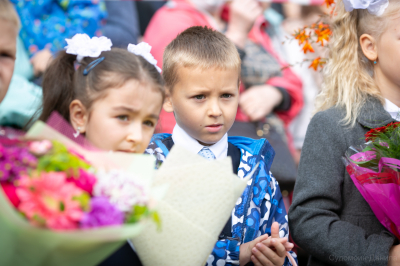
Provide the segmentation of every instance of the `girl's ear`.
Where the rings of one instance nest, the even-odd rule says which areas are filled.
[[[360,42],[361,48],[363,52],[364,55],[371,61],[376,61],[378,57],[377,47],[376,44],[376,40],[372,36],[367,34],[362,34],[364,35],[361,35],[359,40]]]
[[[71,103],[69,108],[70,112],[70,118],[71,124],[76,131],[79,127],[79,133],[85,133],[89,116],[88,110],[86,108],[81,102],[82,101],[74,99]]]
[[[166,93],[165,100],[163,105],[163,109],[167,112],[169,113],[173,112],[173,107],[172,103],[171,92],[169,88],[166,88]]]

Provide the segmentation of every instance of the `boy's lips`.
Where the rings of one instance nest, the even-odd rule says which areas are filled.
[[[206,126],[206,128],[209,132],[214,133],[220,131],[222,128],[223,124],[214,124]]]

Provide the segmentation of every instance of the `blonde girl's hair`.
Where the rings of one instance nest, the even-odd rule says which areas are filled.
[[[20,21],[16,11],[15,10],[13,4],[8,0],[0,0],[0,20],[8,21],[14,25],[16,31],[19,31],[20,25]]]
[[[378,40],[386,29],[390,17],[399,14],[400,6],[400,1],[396,0],[390,0],[389,5],[382,16],[371,15],[367,10],[356,9],[351,12],[346,11],[342,0],[336,0],[335,16],[331,26],[333,34],[329,46],[330,50],[328,63],[324,69],[324,82],[321,93],[317,96],[316,103],[316,112],[325,110],[334,106],[346,109],[346,114],[342,122],[348,125],[354,125],[361,108],[369,96],[375,97],[383,103],[384,99],[381,95],[380,91],[373,78],[373,62],[369,61],[364,55],[359,44],[359,39],[362,34],[368,34]]]

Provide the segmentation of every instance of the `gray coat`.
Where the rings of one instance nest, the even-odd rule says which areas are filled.
[[[344,110],[339,108],[331,108],[325,111],[317,113],[313,118],[308,128],[300,162],[298,178],[295,185],[293,202],[288,215],[290,229],[294,242],[310,254],[309,265],[340,265],[387,266],[389,250],[396,242],[396,238],[387,230],[381,224],[355,186],[348,174],[342,161],[342,157],[350,145],[360,145],[364,143],[364,135],[369,129],[385,125],[393,121],[389,113],[385,111],[381,103],[374,98],[370,98],[363,107],[354,127],[344,126],[341,120],[344,116]]]

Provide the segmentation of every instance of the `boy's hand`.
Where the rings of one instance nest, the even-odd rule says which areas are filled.
[[[234,0],[230,6],[230,18],[227,33],[226,31],[226,36],[234,42],[238,47],[243,49],[245,45],[247,38],[248,34],[252,28],[254,23],[258,17],[262,14],[262,8],[259,4],[257,0]]]
[[[240,245],[239,261],[240,265],[241,266],[245,265],[250,262],[250,259],[252,255],[252,250],[256,244],[260,243],[265,240],[269,238],[268,233],[257,238],[250,242]]]
[[[261,243],[256,244],[256,246],[252,249],[252,253],[251,260],[255,266],[281,266],[284,264],[286,256],[286,249],[284,245],[277,239],[273,238],[269,238]]]
[[[253,255],[252,255],[251,259],[255,266],[266,265],[270,266],[271,265],[277,265],[282,266],[285,260],[286,256],[286,252],[291,250],[294,246],[292,243],[288,242],[287,238],[280,238],[279,233],[279,223],[274,222],[271,227],[271,236],[266,240],[262,241],[262,243],[258,243],[252,251]]]
[[[294,246],[294,244],[287,241],[289,240],[285,237],[281,238],[279,234],[279,224],[278,222],[274,222],[271,226],[271,237],[269,238],[273,238],[283,244],[286,249],[286,251],[291,251]],[[271,244],[267,244],[271,242],[269,241],[263,241],[263,242],[267,247],[271,248],[272,246]]]
[[[49,49],[46,48],[38,52],[32,57],[30,61],[33,66],[35,76],[39,76],[43,73],[44,73],[48,65],[52,59],[53,57]]]
[[[254,86],[244,91],[240,96],[239,101],[239,105],[244,113],[249,117],[251,121],[258,121],[264,118],[273,111],[275,107],[279,105],[283,101],[283,96],[281,92],[276,88],[272,86],[268,85],[263,85],[259,86]]]

